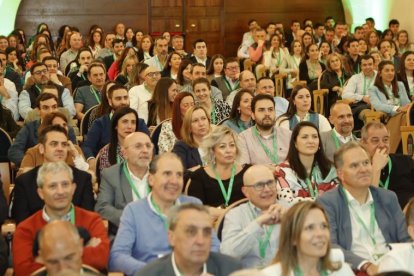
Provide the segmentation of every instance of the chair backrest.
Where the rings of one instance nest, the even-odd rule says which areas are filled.
[[[150,136],[150,138],[154,146],[154,150],[155,154],[157,154],[159,153],[159,149],[158,145],[159,137],[161,132],[162,126],[165,122],[170,122],[171,120],[172,119],[167,119],[161,122],[155,127]]]
[[[91,114],[92,110],[96,109],[99,105],[95,105],[86,111],[83,118],[82,119],[80,123],[80,134],[85,140],[85,137],[89,129],[89,121]]]
[[[221,242],[221,234],[223,227],[225,215],[232,209],[248,201],[248,199],[247,198],[243,198],[233,203],[226,208],[224,213],[218,218],[215,224],[215,229],[218,237]]]
[[[329,91],[328,89],[319,89],[313,91],[313,95],[314,111],[322,115],[324,115],[325,109],[325,95],[327,95]]]
[[[229,120],[229,117],[227,117],[223,119],[216,124],[218,125],[222,125],[225,121]]]
[[[292,82],[292,87],[294,87],[298,85],[305,86],[307,86],[307,82],[304,80],[296,80]]]
[[[12,140],[8,133],[4,130],[5,129],[0,128],[0,161],[6,160],[8,161],[7,155],[8,157],[8,151],[12,143]]]
[[[287,75],[282,73],[281,74],[277,74],[273,77],[275,77],[275,96],[280,97],[285,97],[284,92],[284,80]]]
[[[414,102],[412,102],[409,106],[409,107],[406,114],[407,114],[406,117],[407,121],[406,125],[409,126],[413,126],[414,124],[414,118],[413,118],[411,113],[413,109]]]
[[[322,71],[322,72],[319,76],[317,82],[317,89],[320,90],[321,88],[321,80],[323,75],[325,74],[326,70]]]
[[[188,191],[191,184],[191,178],[189,178],[185,186],[184,193],[184,195],[188,195]]]

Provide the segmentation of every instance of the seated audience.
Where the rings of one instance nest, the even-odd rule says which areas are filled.
[[[319,50],[317,44],[312,43],[306,47],[305,57],[304,57],[299,65],[299,80],[306,80],[307,85],[311,91],[315,90],[317,87],[317,81],[322,73],[326,68],[324,64],[319,61]]]
[[[135,84],[136,65],[138,64],[138,60],[136,55],[129,55],[128,57],[127,55],[121,65],[119,74],[116,76],[115,81],[120,84],[125,86],[128,89],[132,88]]]
[[[71,168],[63,162],[48,162],[38,168],[38,175],[34,177],[37,184],[37,194],[41,197],[44,202],[44,207],[39,208],[34,214],[23,221],[18,225],[13,239],[13,260],[14,272],[16,276],[23,275],[29,275],[42,266],[38,257],[38,232],[51,221],[58,220],[68,221],[77,227],[79,232],[83,239],[83,251],[82,262],[102,271],[106,269],[109,253],[109,240],[107,235],[107,231],[101,218],[97,214],[75,206],[72,204],[72,200],[78,186],[74,179]]]
[[[147,126],[151,129],[153,129],[160,123],[167,119],[171,119],[172,115],[172,106],[175,98],[178,92],[177,85],[173,79],[169,78],[161,78],[158,82],[155,88],[151,99],[145,103],[143,103],[147,105],[146,113],[140,113],[141,117],[147,122]]]
[[[241,268],[241,264],[237,261],[229,256],[214,252],[210,252],[210,248],[212,243],[213,227],[209,215],[208,209],[201,205],[192,203],[185,203],[185,204],[174,206],[169,213],[168,218],[168,241],[172,248],[172,253],[162,257],[146,266],[136,274],[137,276],[158,275],[230,275],[230,273]]]
[[[40,95],[37,99],[37,107],[39,110],[40,120],[36,120],[25,124],[22,129],[18,132],[14,141],[8,152],[8,156],[11,162],[12,162],[19,167],[22,160],[27,149],[28,149],[34,146],[38,143],[38,129],[40,126],[43,119],[46,115],[57,111],[58,102],[57,97],[49,93],[45,93]],[[74,133],[73,128],[69,126],[69,137],[72,143],[76,144],[76,137]]]
[[[406,90],[410,99],[413,100],[414,94],[414,67],[413,63],[414,59],[414,51],[406,51],[402,56],[401,61],[402,65],[397,75],[398,81],[400,81],[403,83]]]
[[[282,97],[276,96],[275,95],[275,87],[274,83],[272,79],[268,77],[261,77],[257,82],[256,95],[261,94],[267,94],[273,97],[274,97],[275,107],[275,112],[276,118],[277,118],[286,113],[288,109],[289,105],[289,101]]]
[[[275,126],[275,106],[273,97],[266,94],[259,94],[254,97],[251,104],[252,114],[252,119],[255,120],[256,125],[249,128],[239,134],[239,142],[241,157],[240,164],[260,164],[275,165],[286,158],[291,132],[287,129]]]
[[[71,80],[72,84],[72,90],[75,91],[76,89],[85,85],[89,85],[90,81],[88,77],[88,68],[91,63],[93,59],[92,51],[88,48],[85,47],[80,49],[74,61],[71,63],[71,67],[69,71],[68,76]]]
[[[227,96],[226,101],[229,106],[233,106],[233,101],[235,97],[236,94],[242,89],[246,89],[252,92],[253,93],[255,93],[256,87],[256,78],[254,74],[250,71],[248,70],[243,70],[239,75],[239,80],[240,88],[233,91]]]
[[[223,95],[223,99],[225,100],[229,94],[233,91],[238,89],[240,87],[239,80],[240,68],[239,63],[237,58],[227,58],[223,66],[224,70],[224,75],[215,78],[211,81],[211,85],[217,87],[221,91]],[[220,59],[214,59],[216,60],[214,61],[218,60]],[[214,63],[212,63],[213,65],[214,67]]]
[[[102,99],[102,90],[105,83],[106,77],[106,71],[104,65],[101,63],[95,62],[88,65],[87,71],[88,79],[92,85],[87,85],[77,88],[74,99],[76,110],[76,117],[80,120],[82,119],[86,111],[92,107],[101,103]]]
[[[331,127],[328,119],[324,116],[311,110],[311,104],[312,100],[310,90],[305,86],[301,85],[297,85],[292,89],[290,100],[289,107],[286,113],[279,117],[276,122],[276,125],[282,128],[293,130],[298,123],[304,121],[308,121],[314,124],[318,128],[320,132],[330,131]]]
[[[36,107],[36,98],[40,95],[42,91],[41,86],[49,83],[51,79],[50,74],[45,64],[40,62],[36,62],[30,69],[33,80],[30,86],[26,86],[24,90],[20,93],[19,98],[19,105],[18,103],[19,112],[22,118],[25,119],[28,113]],[[58,107],[65,107],[69,112],[71,116],[75,116],[75,108],[73,100],[70,91],[62,86],[58,85]]]
[[[213,98],[211,92],[211,86],[209,82],[206,78],[200,78],[192,81],[193,90],[197,104],[205,109],[210,115],[211,120],[211,124],[216,125],[228,117],[230,112],[230,108],[228,104],[222,100]]]
[[[120,222],[120,218],[123,210],[128,203],[134,201],[144,198],[149,194],[150,188],[147,183],[148,175],[148,166],[152,158],[153,145],[147,134],[140,132],[133,132],[125,137],[122,149],[124,157],[124,161],[114,165],[102,171],[100,185],[95,210],[105,219],[109,221],[109,234],[115,237]]]
[[[354,274],[348,264],[344,261],[342,252],[337,249],[331,249],[329,218],[323,208],[319,205],[313,202],[301,202],[291,207],[282,218],[282,222],[280,230],[280,237],[278,251],[274,259],[273,264],[262,270],[262,275],[303,275],[307,274],[316,275],[325,275],[346,276]],[[317,239],[318,246],[315,245]]]
[[[170,53],[167,59],[166,63],[162,72],[161,71],[161,76],[164,77],[173,78],[171,79],[177,80],[178,72],[179,74],[180,65],[182,61],[182,57],[178,52],[174,52],[174,51]]]
[[[12,113],[9,109],[5,108],[0,103],[0,128],[7,132],[9,136],[13,139],[14,139],[21,128],[16,122],[13,117]]]
[[[378,270],[378,262],[381,256],[389,251],[388,243],[410,242],[402,212],[395,194],[385,189],[372,186],[372,167],[368,153],[356,142],[351,142],[342,146],[335,154],[334,159],[337,172],[341,185],[319,197],[318,201],[324,208],[328,214],[331,234],[331,241],[333,246],[341,248],[344,253],[346,262],[351,264],[352,268],[370,275],[375,275]]]
[[[13,118],[16,122],[19,118],[18,105],[18,92],[17,92],[15,84],[11,81],[5,77],[5,73],[7,70],[5,65],[0,59],[0,104],[1,106],[6,108],[10,111],[12,115],[12,120]]]
[[[183,123],[183,119],[187,110],[194,106],[194,98],[192,94],[188,92],[181,92],[176,95],[172,107],[172,117],[170,121],[165,121],[162,125],[159,136],[158,143],[158,152],[159,154],[173,150],[174,145],[177,141],[181,139],[181,128]]]
[[[388,189],[396,193],[401,209],[406,205],[410,198],[414,196],[414,162],[411,156],[399,154],[390,154],[390,134],[383,123],[376,122],[370,122],[364,126],[361,132],[361,144],[369,154],[372,164],[372,185],[386,189]]]
[[[234,98],[233,104],[232,108],[230,112],[229,119],[222,123],[238,134],[243,131],[251,127],[254,123],[251,117],[251,102],[253,97],[253,93],[249,90],[245,89],[241,89]]]
[[[168,224],[166,216],[171,207],[188,202],[201,204],[201,201],[195,198],[181,195],[183,184],[183,180],[184,168],[179,157],[172,153],[165,153],[154,158],[151,163],[149,169],[148,182],[151,188],[151,193],[145,198],[131,203],[126,206],[121,216],[119,228],[111,250],[109,265],[109,271],[114,271],[121,272],[127,275],[134,275],[144,267],[148,263],[156,259],[162,255],[169,254],[171,251],[168,241]],[[218,241],[214,234],[212,245],[213,250],[217,251],[219,246]]]
[[[394,64],[390,61],[382,61],[379,65],[378,73],[372,86],[368,90],[371,103],[375,110],[383,112],[387,115],[388,119],[386,126],[390,134],[390,152],[395,153],[401,141],[401,137],[400,126],[406,125],[406,115],[410,102],[404,86],[402,82],[398,82],[397,79]]]
[[[354,128],[354,122],[351,109],[349,105],[345,103],[337,102],[331,106],[330,111],[330,115],[329,119],[331,123],[334,127],[332,130],[320,133],[320,142],[323,146],[326,157],[333,163],[333,159],[334,153],[338,150],[340,146],[350,141],[357,141],[357,139],[352,132]]]
[[[224,69],[224,64],[225,60],[224,56],[220,54],[217,54],[213,56],[211,60],[210,65],[207,69],[206,75],[207,74],[206,78],[211,82],[215,79],[217,78],[221,78],[225,74]]]
[[[122,149],[126,136],[138,130],[139,126],[139,122],[138,115],[135,110],[127,106],[118,108],[114,113],[111,120],[110,139],[109,144],[106,145],[100,150],[98,155],[100,156],[99,161],[98,168],[100,173],[104,169],[116,164],[119,164],[124,161],[124,158]]]
[[[210,119],[209,115],[206,110],[202,107],[190,107],[185,114],[180,132],[181,136],[181,140],[178,140],[171,151],[178,155],[183,163],[185,170],[189,169],[193,171],[197,169],[204,164],[202,160],[204,153],[201,151],[200,146],[205,136],[209,134],[211,130]]]
[[[363,124],[363,111],[369,109],[371,103],[369,94],[368,90],[374,83],[375,78],[377,73],[374,69],[374,58],[370,55],[365,55],[361,57],[360,62],[361,72],[352,76],[349,80],[343,91],[342,96],[343,99],[352,101],[350,106],[354,117],[355,125],[355,129],[358,130],[362,128]]]
[[[15,186],[13,190],[11,209],[12,218],[19,223],[42,208],[42,200],[36,192],[36,179],[40,167],[38,166],[22,174],[16,178]],[[68,150],[68,138],[66,129],[58,125],[50,125],[43,129],[39,137],[39,152],[43,155],[44,163],[54,163],[67,160]],[[73,172],[74,180],[76,184],[75,194],[73,196],[73,202],[75,205],[92,211],[95,203],[92,190],[91,175],[74,167],[71,167]]]
[[[245,197],[242,192],[243,176],[249,165],[239,164],[237,161],[240,153],[237,144],[237,136],[232,130],[225,126],[216,126],[208,135],[204,137],[201,145],[201,149],[205,154],[204,159],[206,166],[201,167],[193,172],[190,177],[191,182],[188,189],[188,195],[193,196],[200,199],[204,205],[211,206],[210,212],[214,219],[217,219],[229,205]]]
[[[281,217],[284,212],[284,208],[280,205],[276,199],[276,183],[272,171],[264,165],[254,165],[247,169],[243,177],[243,185],[242,190],[248,201],[230,210],[225,216],[222,232],[222,241],[220,249],[221,252],[240,259],[244,268],[263,267],[269,264],[276,254],[279,242],[280,226]]]
[[[335,168],[325,155],[324,150],[317,127],[312,122],[300,122],[293,130],[290,142],[289,151],[285,162],[280,163],[278,172],[276,173],[278,180],[278,200],[289,198],[288,203],[293,204],[306,198],[310,198],[315,199],[327,191],[335,187],[337,183],[337,177]]]

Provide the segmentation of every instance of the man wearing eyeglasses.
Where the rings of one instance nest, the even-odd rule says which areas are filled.
[[[143,119],[147,124],[148,116],[148,110],[147,101],[151,99],[156,85],[161,78],[161,74],[159,70],[154,67],[150,66],[144,70],[144,83],[140,85],[132,87],[129,91],[130,107],[134,109],[138,112],[139,117]]]
[[[229,211],[225,217],[222,233],[222,240],[220,252],[240,259],[245,268],[263,267],[269,264],[273,259],[278,248],[281,218],[284,212],[284,207],[276,201],[276,184],[275,179],[270,169],[263,165],[254,165],[245,172],[243,179],[244,185],[241,190],[249,201]]]
[[[372,184],[392,191],[396,193],[401,208],[403,208],[414,195],[414,161],[409,155],[393,154],[389,154],[390,144],[390,134],[385,125],[379,122],[370,122],[363,127],[361,131],[361,144],[369,154],[372,162],[373,175],[372,180]]]
[[[41,62],[37,62],[30,67],[30,72],[35,83],[29,87],[27,87],[20,93],[18,106],[21,117],[25,119],[28,113],[32,110],[36,108],[36,101],[37,97],[41,94],[42,89],[42,85],[48,84],[50,80],[50,75],[47,66]],[[74,116],[76,113],[73,99],[69,90],[61,86],[58,86],[58,103],[59,107],[65,107],[69,112],[71,116]]]
[[[240,88],[239,79],[240,72],[240,68],[239,63],[237,58],[232,57],[226,59],[224,65],[224,71],[225,75],[216,78],[212,80],[211,84],[216,87],[220,89],[222,92],[224,101],[231,92]]]

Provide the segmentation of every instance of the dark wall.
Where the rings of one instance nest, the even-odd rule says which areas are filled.
[[[247,20],[254,18],[264,27],[270,21],[280,21],[284,23],[285,29],[289,29],[289,24],[292,19],[300,19],[309,18],[316,22],[322,22],[326,16],[331,15],[338,21],[344,21],[344,13],[341,0],[316,0],[312,1],[302,0],[275,1],[267,0],[132,0],[73,0],[69,1],[41,0],[31,1],[23,0],[19,8],[16,20],[16,27],[21,27],[29,34],[33,34],[37,25],[42,22],[47,22],[55,36],[59,27],[64,24],[77,26],[86,35],[90,25],[97,24],[110,31],[117,22],[123,22],[127,26],[131,26],[135,29],[140,29],[146,32],[161,32],[165,30],[185,33],[188,39],[187,51],[191,50],[189,42],[198,37],[204,38],[208,43],[210,55],[220,52],[227,56],[234,56],[241,41],[242,35],[247,29]]]

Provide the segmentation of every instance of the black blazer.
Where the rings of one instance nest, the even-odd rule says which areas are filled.
[[[188,169],[198,165],[202,166],[202,162],[198,149],[190,146],[184,142],[180,140],[181,141],[177,141],[172,150],[172,152],[176,153],[181,159],[183,163],[185,169]]]
[[[206,65],[206,67],[207,71],[210,65],[211,59],[211,57],[207,56]],[[192,63],[192,64],[197,63],[198,63],[197,58],[196,60],[195,56],[191,56],[190,59]]]
[[[13,220],[14,218],[17,224],[19,223],[43,208],[44,203],[37,193],[37,186],[36,179],[40,166],[38,166],[16,178],[15,188],[13,190],[11,211]],[[95,202],[92,189],[91,175],[74,167],[71,167],[73,173],[74,181],[76,184],[76,189],[72,201],[74,205],[94,212],[94,206]]]

